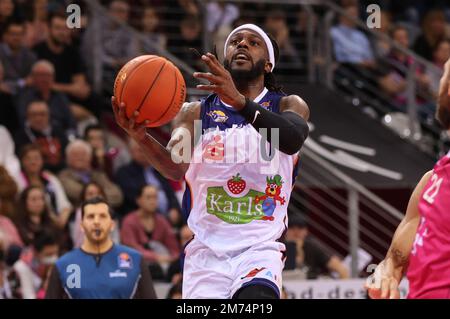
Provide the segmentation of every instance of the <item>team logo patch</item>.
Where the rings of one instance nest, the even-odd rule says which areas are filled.
[[[215,121],[213,122],[224,123],[227,121],[228,117],[223,111],[218,110],[214,110],[206,114],[209,116]]]
[[[267,268],[263,267],[261,268],[256,268],[250,271],[246,276],[242,277],[241,276],[241,280],[247,278],[251,278],[256,276],[256,275]]]
[[[243,193],[246,188],[246,182],[239,174],[235,174],[227,182],[228,193],[223,186],[211,187],[207,189],[206,205],[208,213],[216,216],[227,223],[234,224],[246,224],[255,220],[270,221],[274,221],[274,216],[275,210],[278,205],[282,206],[286,204],[285,196],[281,196],[283,180],[280,175],[271,176],[266,178],[266,187],[264,192],[258,191],[250,188],[246,194]]]
[[[260,105],[265,108],[268,109],[271,105],[271,101],[265,101],[267,102],[262,102]]]
[[[125,268],[130,269],[133,267],[132,262],[132,260],[128,253],[120,253],[118,257],[118,267],[121,268]]]

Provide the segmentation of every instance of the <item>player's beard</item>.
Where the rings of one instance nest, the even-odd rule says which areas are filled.
[[[229,60],[224,60],[224,68],[229,71],[235,83],[237,82],[240,83],[246,83],[250,81],[252,81],[264,74],[265,64],[266,63],[264,59],[259,59],[256,63],[252,64],[252,68],[249,70],[233,69]]]

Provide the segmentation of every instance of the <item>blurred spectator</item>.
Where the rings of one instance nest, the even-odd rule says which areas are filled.
[[[50,123],[50,111],[46,102],[37,100],[32,102],[27,106],[25,123],[23,128],[16,134],[16,144],[18,149],[27,144],[35,144],[39,146],[44,157],[45,167],[53,172],[57,172],[63,168],[65,164],[64,159],[64,149],[67,144],[67,137],[63,130],[59,127]]]
[[[204,68],[203,64],[198,56],[189,49],[194,48],[201,51],[202,45],[202,39],[201,34],[202,30],[202,26],[201,22],[197,16],[185,16],[179,25],[180,27],[180,38],[170,38],[168,45],[168,49],[181,60],[189,65],[193,68],[197,70],[201,70]]]
[[[13,16],[15,7],[13,0],[0,0],[0,35],[2,35],[7,25],[13,20]]]
[[[181,281],[182,277],[182,271],[184,260],[184,250],[190,241],[193,239],[194,235],[190,228],[185,224],[180,228],[179,235],[179,247],[182,247],[182,250],[180,254],[178,259],[172,262],[168,270],[167,275],[168,280],[175,284]]]
[[[30,79],[28,77],[32,66],[36,60],[35,54],[29,49],[24,46],[24,38],[25,28],[23,24],[18,22],[10,22],[5,28],[3,35],[3,41],[0,45],[0,59],[3,64],[5,76],[5,83],[9,86],[9,90],[14,94],[16,94],[18,89],[21,88],[30,83]]]
[[[317,35],[317,28],[318,22],[317,15],[304,9],[305,8],[301,7],[296,11],[295,25],[292,26],[290,31],[292,42],[300,56],[299,57],[302,64],[306,65],[306,53],[308,49],[307,47],[308,27],[310,23],[312,28],[315,35]]]
[[[72,204],[76,207],[80,205],[80,200],[82,191],[85,184],[91,182],[95,182],[99,184],[105,192],[107,201],[109,202],[112,207],[118,207],[123,202],[123,196],[119,187],[110,180],[104,172],[92,168],[91,164],[93,155],[91,146],[86,142],[82,140],[74,140],[67,146],[66,150],[67,168],[62,171],[59,176],[68,197]]]
[[[43,299],[47,288],[50,272],[58,258],[60,247],[59,238],[52,232],[44,230],[43,232],[37,233],[32,245],[22,253],[21,259],[14,264],[14,268],[19,275],[21,282],[22,290],[24,299]]]
[[[39,59],[47,60],[53,64],[55,72],[54,82],[52,88],[54,91],[66,94],[70,99],[72,103],[72,111],[75,117],[79,120],[83,120],[90,117],[94,114],[99,113],[94,108],[98,106],[88,99],[92,99],[90,87],[87,81],[84,68],[80,54],[75,48],[65,43],[66,39],[70,32],[66,24],[66,16],[63,14],[52,14],[48,21],[49,34],[46,40],[36,45],[33,49]]]
[[[9,217],[7,217],[0,214],[0,244],[5,250],[6,251],[8,250],[9,246],[13,245],[21,247],[25,246],[20,236],[16,227]]]
[[[141,28],[144,38],[141,45],[144,53],[150,53],[155,52],[154,47],[155,45],[162,48],[166,48],[167,40],[165,34],[160,31],[160,18],[155,8],[150,6],[146,6],[143,10],[141,21]]]
[[[266,14],[265,27],[266,31],[272,35],[278,44],[279,50],[279,57],[276,69],[276,73],[282,75],[298,75],[301,68],[302,67],[300,58],[298,53],[290,38],[290,33],[285,14],[282,10],[272,10]]]
[[[84,49],[89,50],[96,48],[99,52],[102,65],[102,76],[103,90],[108,96],[112,96],[112,90],[116,74],[124,64],[139,54],[138,41],[130,31],[125,28],[122,24],[127,24],[129,19],[130,8],[127,2],[123,0],[115,0],[110,3],[108,10],[110,19],[100,20],[101,32],[100,43],[96,43],[95,33],[96,31],[94,27],[86,29],[84,40]]]
[[[392,18],[391,13],[384,10],[380,11],[380,27],[375,30],[383,34],[388,37],[390,37],[390,33],[392,26]],[[374,46],[377,57],[384,57],[389,54],[391,50],[391,46],[389,42],[384,39],[380,37],[376,37],[374,40]]]
[[[19,175],[20,171],[20,164],[15,154],[15,145],[10,133],[4,126],[0,125],[0,145],[2,146],[0,149],[0,163],[8,172],[11,177],[15,178]]]
[[[92,124],[85,129],[84,138],[91,146],[93,150],[93,158],[92,167],[106,173],[110,179],[114,179],[114,175],[118,168],[128,163],[129,161],[129,155],[125,149],[109,146],[107,139],[106,132],[99,124]]]
[[[289,227],[286,233],[286,243],[294,243],[295,249],[293,252],[294,256],[289,256],[286,258],[294,258],[296,267],[299,268],[305,268],[307,279],[315,279],[324,273],[329,274],[332,272],[338,272],[339,278],[344,279],[349,278],[349,271],[344,265],[339,257],[333,254],[328,253],[324,247],[314,238],[308,232],[307,224],[304,218],[297,214],[295,215],[289,216]]]
[[[422,33],[416,40],[414,44],[414,51],[423,57],[428,60],[432,60],[433,54],[433,49],[437,44],[441,40],[445,38],[446,34],[446,22],[445,13],[441,10],[435,9],[429,11],[425,16],[422,23]]]
[[[27,247],[32,244],[37,234],[44,230],[57,233],[56,225],[53,221],[53,217],[50,212],[46,204],[44,190],[36,186],[30,186],[22,192],[19,199],[15,216],[15,223],[22,240]]]
[[[90,200],[94,198],[101,198],[105,199],[106,197],[104,191],[100,185],[95,182],[90,182],[85,184],[82,191],[80,199],[80,203]],[[73,244],[75,248],[80,247],[83,242],[84,235],[81,229],[81,219],[82,221],[81,212],[81,207],[78,207],[75,214],[75,219],[72,228],[71,235]],[[115,241],[115,238],[112,239]]]
[[[9,253],[4,246],[0,237],[0,299],[22,299],[23,295],[23,288],[21,285],[21,281],[19,276],[12,267],[11,262],[7,259],[9,259]]]
[[[150,264],[150,270],[154,279],[162,279],[166,278],[165,273],[171,262],[178,259],[179,249],[175,234],[167,220],[158,211],[158,189],[153,185],[143,186],[139,195],[136,200],[138,204],[138,210],[130,213],[123,220],[121,231],[121,240],[123,244],[131,247],[137,249]]]
[[[354,64],[366,67],[374,66],[374,56],[372,48],[366,35],[357,29],[356,23],[353,19],[357,20],[359,17],[359,11],[357,5],[351,5],[345,8],[345,12],[350,18],[343,15],[339,17],[339,25],[335,26],[331,29],[331,36],[334,48],[335,58],[337,62]]]
[[[406,111],[406,106],[408,101],[407,92],[407,75],[409,68],[414,62],[413,58],[410,56],[397,49],[393,48],[389,55],[387,57],[388,64],[385,71],[382,70],[381,73],[387,73],[380,78],[379,83],[384,92],[394,99],[395,105],[403,111]],[[409,41],[408,30],[402,26],[397,26],[392,29],[391,35],[392,39],[404,49],[409,49]],[[429,90],[430,80],[424,73],[422,69],[419,66],[415,74],[417,85],[417,92],[423,97],[428,95]]]
[[[228,27],[230,30],[234,21],[240,16],[239,9],[235,4],[229,3],[220,2],[216,2],[210,1],[206,6],[207,15],[206,24],[206,31],[213,34],[223,27]]]
[[[4,125],[9,131],[12,135],[16,131],[19,126],[18,118],[17,116],[17,112],[14,105],[13,94],[12,96],[10,88],[4,81],[4,71],[2,62],[0,60],[0,106],[1,104],[0,113],[0,125]]]
[[[167,180],[156,170],[150,165],[139,145],[134,140],[130,140],[129,147],[132,161],[128,164],[119,168],[115,179],[122,190],[124,195],[124,203],[121,208],[122,216],[136,209],[137,209],[136,200],[140,193],[143,186],[148,185],[154,185],[159,189],[158,196],[158,211],[169,219],[172,225],[179,225],[181,221],[180,207],[177,199],[174,194],[174,192]]]
[[[56,224],[63,229],[67,223],[71,213],[72,207],[66,195],[61,183],[57,177],[49,172],[44,170],[44,161],[39,145],[29,144],[21,148],[20,157],[22,171],[19,177],[19,182],[18,186],[20,191],[32,185],[40,187],[45,190],[46,196],[46,201],[50,210],[56,215]]]
[[[69,135],[74,134],[76,127],[76,123],[71,111],[70,103],[65,94],[58,92],[53,89],[55,72],[53,65],[49,62],[45,60],[40,60],[33,65],[30,78],[31,79],[30,86],[21,91],[18,97],[17,102],[18,111],[20,120],[23,121],[25,118],[27,106],[33,101],[38,100],[42,100],[46,102],[50,109],[50,118],[52,125],[58,126],[62,129]]]
[[[178,282],[178,283],[173,284],[170,288],[167,296],[166,299],[182,299],[182,282]]]
[[[444,39],[439,41],[433,51],[433,57],[432,61],[435,66],[439,68],[440,72],[436,72],[432,68],[427,68],[426,74],[430,80],[430,89],[433,95],[433,97],[437,98],[439,89],[440,79],[442,76],[445,62],[450,58],[450,39]]]
[[[48,0],[35,0],[28,3],[31,8],[31,15],[28,20],[25,24],[25,45],[29,48],[31,48],[38,43],[43,41],[47,38],[48,34],[47,20],[48,12]]]
[[[0,216],[6,216],[12,218],[14,214],[14,205],[16,196],[18,189],[17,184],[4,167],[0,165]]]

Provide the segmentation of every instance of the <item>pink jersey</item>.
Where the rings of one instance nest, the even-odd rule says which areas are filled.
[[[439,299],[446,298],[450,298],[450,153],[438,161],[433,170],[433,174],[423,190],[419,203],[419,210],[421,218],[416,234],[412,250],[409,259],[410,261],[407,273],[407,277],[409,282],[409,291],[408,298],[414,299],[421,298],[434,298]]]

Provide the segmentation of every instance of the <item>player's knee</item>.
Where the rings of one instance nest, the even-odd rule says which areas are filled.
[[[233,299],[279,299],[279,297],[274,289],[264,285],[259,285],[255,284],[257,285],[250,285],[241,289],[237,291],[233,297]]]

